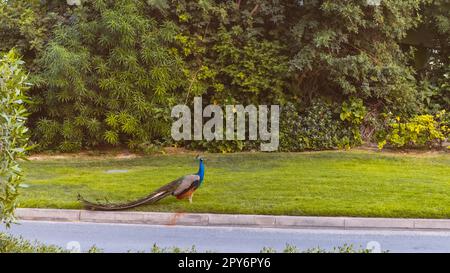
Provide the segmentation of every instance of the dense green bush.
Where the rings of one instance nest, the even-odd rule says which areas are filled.
[[[67,21],[69,16],[68,7],[65,1],[53,0],[48,0],[44,3],[40,0],[16,0],[12,1],[0,1],[0,52],[8,52],[11,48],[15,48],[21,55],[26,64],[27,71],[36,71],[40,69],[35,62],[45,48],[46,44],[50,39],[53,25]]]
[[[387,128],[383,116],[386,112],[405,119],[422,114],[434,114],[443,109],[449,109],[450,23],[449,5],[443,0],[415,0],[403,1],[383,0],[380,5],[369,5],[367,0],[347,1],[261,1],[257,0],[233,1],[203,0],[103,0],[81,1],[81,6],[68,6],[64,0],[0,1],[0,52],[16,47],[26,61],[34,86],[30,92],[33,102],[29,107],[31,114],[29,121],[34,141],[43,149],[74,151],[85,148],[121,145],[151,152],[161,146],[173,144],[170,137],[170,107],[179,103],[191,104],[193,96],[202,96],[205,104],[295,104],[296,127],[303,127],[292,141],[288,140],[289,132],[284,133],[284,150],[321,149],[356,145],[363,140],[368,141]],[[224,152],[254,149],[256,142],[177,143],[188,147]],[[410,34],[415,31],[427,34],[428,40],[411,42]],[[291,113],[287,110],[287,116],[281,115],[282,123],[292,127]],[[324,113],[327,121],[321,120],[319,108],[330,108]]]
[[[200,150],[204,150],[215,153],[229,153],[250,150],[250,148],[256,144],[249,141],[237,140],[229,141],[225,140],[217,141],[208,141],[202,140],[204,141],[191,141],[182,143],[182,145],[188,147],[189,149]]]
[[[354,97],[361,98],[370,109],[376,108],[380,111],[391,111],[405,115],[412,113],[420,109],[420,103],[417,99],[418,92],[416,87],[413,70],[408,64],[408,55],[403,52],[398,43],[406,36],[408,30],[417,26],[420,21],[419,11],[422,0],[410,1],[382,1],[380,6],[367,5],[367,1],[344,1],[326,0],[324,1],[306,1],[303,7],[298,9],[298,19],[293,28],[293,34],[297,47],[297,54],[290,60],[291,68],[298,76],[298,84],[300,95],[313,96],[318,93],[335,99]]]
[[[351,113],[346,103],[341,107],[336,103],[328,103],[321,100],[314,100],[311,105],[300,110],[291,103],[282,108],[282,112],[283,118],[280,122],[280,149],[284,151],[321,150],[323,149],[342,148],[347,148],[361,144],[361,138],[359,129],[362,119],[354,119],[350,117],[360,112]]]
[[[421,95],[430,113],[434,114],[443,109],[450,110],[450,2],[445,0],[436,0],[430,1],[433,5],[429,5],[424,9],[423,20],[423,24],[419,29],[417,35],[423,35],[427,38],[428,47],[418,46],[416,57],[415,65],[418,72],[418,77],[421,81]]]
[[[27,99],[24,93],[27,88],[27,76],[22,67],[23,63],[18,57],[14,50],[0,57],[0,161],[0,221],[4,222],[8,225],[14,219],[13,215],[16,205],[16,198],[18,194],[18,188],[22,178],[22,172],[18,160],[24,157],[24,153],[28,148],[28,130],[25,125],[27,113],[24,104]]]
[[[417,115],[403,122],[399,116],[389,124],[389,128],[383,140],[379,142],[379,148],[382,149],[387,144],[397,148],[404,147],[427,147],[440,146],[445,139],[449,137],[450,131],[448,118],[444,110],[434,116],[432,115]]]
[[[144,1],[123,0],[119,1],[105,1],[98,0],[87,3],[75,10],[72,18],[73,23],[57,27],[52,40],[48,45],[39,63],[44,69],[38,76],[37,85],[38,90],[35,94],[37,109],[33,114],[35,125],[35,137],[43,149],[55,147],[63,151],[71,151],[107,144],[113,145],[126,144],[133,149],[142,143],[167,137],[170,131],[170,106],[174,104],[181,91],[176,89],[185,84],[183,71],[184,63],[176,49],[177,26],[171,21],[157,20],[155,9]]]
[[[170,106],[180,102],[188,102],[194,95],[203,95],[205,101],[213,103],[242,103],[277,102],[284,97],[288,72],[287,56],[282,54],[283,48],[279,41],[269,41],[264,34],[267,30],[256,31],[256,21],[271,12],[270,7],[262,7],[258,18],[253,18],[251,11],[257,4],[250,1],[238,8],[230,4],[200,1],[169,1],[174,13],[166,5],[148,5],[146,1],[102,1],[98,0],[73,11],[74,23],[58,27],[39,63],[44,69],[38,76],[35,99],[38,103],[33,115],[35,126],[35,140],[44,148],[56,148],[63,151],[72,151],[107,144],[117,145],[126,144],[133,148],[151,147],[156,143],[164,145],[168,143],[170,124]],[[243,149],[239,142],[221,144],[201,143],[190,143],[188,147],[205,148],[215,151],[235,151]]]
[[[206,1],[202,0],[188,1],[169,1],[171,9],[176,12],[172,20],[177,21],[182,31],[179,37],[183,45],[182,49],[191,71],[188,95],[203,95],[206,100],[221,104],[277,103],[285,98],[290,76],[288,69],[288,45],[280,38],[287,36],[289,29],[284,27],[286,23],[285,9],[289,4],[272,1],[260,1],[256,0],[240,1]]]

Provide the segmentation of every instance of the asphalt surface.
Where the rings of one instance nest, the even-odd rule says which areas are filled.
[[[150,251],[151,247],[156,244],[160,247],[171,247],[190,248],[194,245],[198,252],[208,251],[217,252],[258,252],[264,247],[270,247],[282,252],[287,244],[294,245],[301,250],[318,247],[329,250],[345,244],[360,248],[369,247],[377,251],[399,252],[450,252],[450,232],[422,231],[357,230],[307,229],[284,229],[262,228],[228,227],[202,227],[135,225],[123,224],[75,223],[26,221],[22,221],[8,230],[0,225],[0,231],[25,238],[33,241],[37,240],[44,243],[56,245],[76,251],[86,251],[94,245],[106,252]]]

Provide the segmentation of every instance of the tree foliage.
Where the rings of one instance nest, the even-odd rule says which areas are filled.
[[[369,5],[365,1],[307,1],[299,10],[298,21],[293,28],[292,34],[295,38],[298,51],[290,62],[291,68],[297,75],[297,83],[300,94],[309,97],[314,97],[318,94],[336,99],[345,100],[351,96],[361,98],[371,108],[375,108],[379,111],[393,111],[407,114],[418,110],[417,91],[414,76],[414,71],[407,65],[408,55],[400,49],[399,43],[406,35],[408,30],[418,25],[420,17],[418,13],[421,1],[382,1],[380,6]]]
[[[280,114],[282,120],[294,116],[302,128],[296,136],[287,133],[300,148],[315,149],[354,145],[373,138],[378,132],[391,130],[385,116],[392,115],[407,119],[420,114],[436,114],[440,109],[449,109],[449,51],[450,10],[445,0],[381,0],[378,6],[367,0],[322,0],[284,1],[237,0],[229,1],[207,0],[103,0],[81,1],[81,6],[68,6],[65,1],[0,1],[0,51],[16,46],[27,62],[34,85],[30,93],[34,103],[29,106],[32,115],[29,121],[35,141],[44,149],[72,151],[88,147],[119,145],[153,150],[154,145],[170,144],[170,107],[177,103],[191,104],[193,96],[202,96],[205,104],[281,104],[288,112]],[[223,151],[251,149],[253,144],[244,142],[220,143],[211,144],[199,143],[191,146]],[[413,33],[427,33],[428,40],[412,44]],[[314,139],[312,131],[327,137],[320,140]],[[292,120],[283,120],[289,127]],[[327,132],[327,125],[336,129]]]
[[[426,104],[429,110],[432,114],[436,114],[441,109],[445,109],[450,110],[450,2],[443,0],[436,0],[429,3],[424,7],[423,23],[421,31],[426,32],[432,46],[428,48],[424,48],[417,54],[425,61],[423,66],[419,71],[419,75],[422,82],[421,86],[424,94]]]
[[[280,102],[285,98],[289,77],[287,47],[280,39],[283,35],[286,36],[288,29],[283,30],[275,24],[284,24],[284,5],[276,1],[242,1],[230,2],[197,0],[195,1],[172,1],[172,10],[176,11],[176,19],[182,31],[179,37],[183,44],[183,51],[191,70],[190,84],[193,94],[202,94],[212,102],[225,103],[245,103]]]
[[[45,48],[46,44],[50,38],[53,24],[62,23],[66,21],[66,15],[67,6],[64,2],[55,0],[47,1],[43,4],[41,0],[10,0],[8,1],[0,1],[0,52],[7,52],[14,47],[23,57],[29,71],[33,71],[38,68],[34,62]]]
[[[107,1],[97,0],[86,4],[74,11],[72,24],[58,26],[39,63],[44,69],[38,76],[39,88],[35,97],[38,103],[35,113],[38,139],[43,147],[57,146],[60,150],[69,151],[105,144],[127,144],[131,147],[166,135],[170,124],[170,105],[173,105],[181,92],[179,88],[185,83],[184,62],[175,48],[176,44],[177,25],[168,20],[156,20],[155,9],[144,1],[121,0],[117,1]]]

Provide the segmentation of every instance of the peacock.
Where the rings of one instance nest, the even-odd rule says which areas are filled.
[[[83,204],[86,209],[93,210],[111,211],[116,210],[124,210],[136,207],[141,205],[154,203],[170,195],[174,196],[178,199],[188,198],[190,203],[192,203],[193,194],[202,184],[204,180],[205,172],[204,159],[198,156],[195,158],[199,160],[199,168],[197,173],[195,174],[186,175],[163,186],[153,192],[147,196],[131,202],[120,204],[110,204],[94,203],[86,200],[78,193],[78,200]]]

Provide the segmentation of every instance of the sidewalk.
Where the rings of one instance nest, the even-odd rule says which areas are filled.
[[[85,222],[108,223],[160,225],[211,226],[240,226],[268,228],[321,228],[344,229],[388,229],[411,230],[446,230],[450,231],[450,219],[411,219],[389,218],[370,218],[348,217],[315,217],[293,216],[251,215],[214,214],[202,213],[171,213],[149,212],[140,212],[126,211],[114,212],[56,209],[40,209],[20,208],[16,210],[16,217],[20,220],[49,221],[66,222]]]

